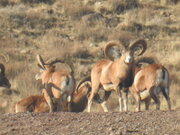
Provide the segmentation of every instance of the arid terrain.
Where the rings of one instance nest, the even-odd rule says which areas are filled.
[[[45,61],[54,57],[58,57],[73,64],[76,82],[90,74],[91,69],[97,60],[106,58],[103,52],[104,45],[109,41],[114,40],[118,40],[126,46],[128,46],[131,42],[140,38],[146,40],[148,45],[147,50],[143,56],[153,56],[158,62],[166,67],[170,73],[170,79],[171,83],[170,88],[170,94],[173,109],[180,107],[180,93],[179,89],[180,79],[180,62],[179,58],[180,54],[180,13],[180,2],[173,0],[151,0],[153,1],[145,0],[68,0],[11,0],[0,0],[0,54],[3,54],[9,57],[9,61],[5,61],[3,57],[0,57],[0,63],[4,63],[6,70],[6,75],[12,85],[10,89],[0,89],[0,113],[6,113],[13,112],[15,103],[24,98],[33,94],[41,94],[41,81],[35,80],[35,75],[40,72],[37,64],[36,55],[41,54]],[[111,110],[116,112],[117,108],[117,96],[115,93],[108,102]],[[166,103],[162,98],[162,108],[166,108]],[[55,66],[65,69],[62,64]]]
[[[176,0],[0,0],[0,54],[7,56],[9,60],[4,60],[4,57],[0,57],[0,63],[4,63],[6,70],[6,75],[11,84],[11,88],[0,88],[0,135],[59,135],[63,134],[68,135],[98,135],[96,134],[110,135],[180,135],[180,88],[179,90],[180,79],[180,1]],[[28,96],[37,94],[41,94],[41,81],[35,80],[35,75],[40,72],[37,64],[36,55],[39,54],[46,60],[51,58],[58,57],[68,62],[71,62],[74,68],[74,75],[76,82],[90,74],[91,69],[95,62],[101,59],[107,58],[103,52],[104,45],[111,40],[117,40],[127,47],[133,41],[140,38],[146,40],[147,44],[147,51],[142,55],[154,58],[168,69],[170,76],[170,96],[172,104],[172,111],[154,111],[154,107],[153,100],[149,111],[135,112],[135,103],[130,95],[129,102],[130,112],[117,113],[118,107],[118,97],[116,93],[113,93],[107,103],[110,113],[103,113],[101,108],[93,105],[91,113],[84,112],[80,113],[14,113],[14,107],[15,103]],[[161,110],[167,110],[167,105],[165,100],[161,97]],[[60,64],[56,64],[56,68],[67,68]]]
[[[180,110],[179,110],[167,111],[144,111],[136,113],[137,112],[118,113],[120,112],[98,113],[85,113],[87,112],[81,113],[23,113],[11,114],[11,113],[0,115],[0,135],[180,135]]]

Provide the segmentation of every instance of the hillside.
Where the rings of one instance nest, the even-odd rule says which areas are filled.
[[[94,62],[105,57],[102,50],[105,43],[111,40],[118,40],[127,46],[134,40],[137,39],[142,38],[146,40],[148,44],[148,48],[144,56],[152,56],[154,57],[169,70],[171,81],[170,94],[173,106],[173,109],[180,107],[180,93],[179,89],[180,79],[180,10],[180,2],[174,2],[165,3],[161,2],[144,0],[137,1],[133,0],[131,2],[123,0],[38,0],[0,0],[0,53],[7,55],[9,58],[9,62],[7,62],[2,58],[0,58],[0,62],[4,63],[6,68],[6,74],[12,85],[11,89],[0,90],[0,112],[4,113],[13,112],[14,103],[27,96],[34,94],[39,94],[41,86],[40,81],[35,81],[35,76],[39,71],[37,64],[36,57],[37,54],[41,54],[45,60],[46,60],[52,57],[59,57],[73,63],[75,73],[75,77],[77,81],[81,78],[89,74],[92,66]],[[117,96],[115,93],[108,103],[112,111],[117,110]],[[166,103],[163,99],[162,108],[166,110]],[[101,108],[95,108],[94,111],[101,111]],[[133,104],[133,101],[129,103]]]

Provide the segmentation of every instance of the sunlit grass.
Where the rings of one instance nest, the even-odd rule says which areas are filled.
[[[52,57],[56,57],[72,59],[75,69],[75,77],[77,81],[90,73],[90,70],[94,63],[92,62],[83,63],[78,61],[79,59],[88,60],[97,60],[103,58],[105,58],[103,54],[103,47],[104,43],[110,40],[119,40],[127,45],[135,39],[144,38],[148,44],[148,48],[145,56],[153,56],[169,70],[171,82],[170,93],[173,109],[180,107],[180,94],[179,90],[180,78],[180,24],[179,20],[180,16],[180,4],[174,5],[171,3],[168,5],[161,5],[157,2],[151,3],[142,2],[138,7],[136,2],[132,5],[128,2],[123,2],[118,0],[98,1],[89,1],[84,2],[80,0],[74,0],[70,1],[64,0],[60,1],[54,0],[32,0],[28,2],[27,0],[0,0],[1,7],[0,8],[0,52],[9,55],[10,59],[8,63],[1,61],[6,67],[6,73],[12,84],[12,88],[20,92],[20,95],[13,97],[11,102],[14,103],[21,98],[34,94],[39,94],[40,82],[36,82],[34,76],[39,70],[37,66],[36,57],[37,54],[41,54],[45,60],[46,60]],[[115,111],[119,111],[117,95],[114,92],[108,102],[110,110]],[[162,109],[166,109],[166,101],[162,97]],[[133,111],[135,106],[133,102],[129,102],[129,108]],[[95,105],[93,111],[102,111],[101,107]],[[154,106],[152,102],[152,110]]]

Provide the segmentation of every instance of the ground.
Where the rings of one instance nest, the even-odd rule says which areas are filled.
[[[95,135],[99,134],[104,135],[180,135],[180,109],[169,111],[153,111],[131,112],[122,112],[124,113],[117,112],[99,113],[95,112],[89,113],[85,112],[81,113],[60,113],[62,112],[56,113],[8,113],[0,115],[0,135]]]

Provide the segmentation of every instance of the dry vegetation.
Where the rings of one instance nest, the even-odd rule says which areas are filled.
[[[159,0],[162,2],[143,0],[138,1],[134,0],[130,2],[125,0],[40,0],[0,0],[0,53],[9,54],[10,60],[7,64],[2,59],[1,62],[5,64],[8,78],[9,78],[12,85],[11,90],[0,90],[0,112],[12,112],[14,103],[20,99],[29,95],[40,93],[40,83],[36,81],[34,76],[38,72],[37,63],[35,58],[36,54],[40,54],[46,59],[57,56],[67,60],[72,61],[75,71],[75,78],[78,80],[85,75],[89,75],[90,69],[95,61],[104,57],[102,50],[103,44],[108,41],[116,38],[126,44],[137,38],[144,38],[148,43],[148,50],[145,55],[148,56],[154,56],[170,71],[171,83],[170,95],[172,100],[173,109],[180,107],[180,93],[179,89],[180,79],[180,10],[180,2],[175,4],[173,1],[166,2]],[[114,93],[109,102],[109,108],[115,112],[117,109],[118,100],[111,100],[117,97]],[[166,103],[162,103],[163,109],[166,108]],[[94,111],[100,111],[102,108],[95,108]],[[133,100],[131,100],[131,104],[133,104]]]

